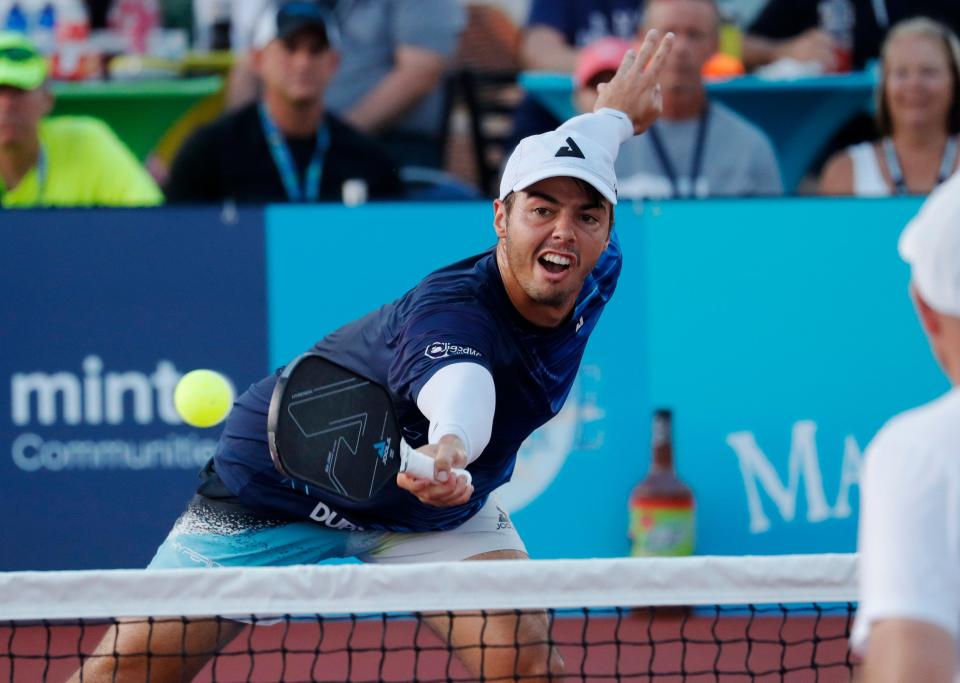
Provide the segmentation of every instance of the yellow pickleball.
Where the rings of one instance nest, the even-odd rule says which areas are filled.
[[[234,398],[233,387],[229,380],[220,373],[206,369],[198,369],[185,374],[180,380],[174,390],[174,405],[182,420],[189,425],[196,427],[211,427],[221,422],[229,412]]]

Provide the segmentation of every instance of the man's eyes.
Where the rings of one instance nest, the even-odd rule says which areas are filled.
[[[549,207],[541,206],[537,206],[530,209],[530,213],[540,218],[546,218],[554,215],[556,211]],[[595,226],[600,224],[600,220],[596,215],[589,213],[579,214],[579,221],[584,224],[590,226]]]

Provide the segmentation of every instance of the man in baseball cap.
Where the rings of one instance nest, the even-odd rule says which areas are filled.
[[[659,33],[651,30],[638,52],[627,52],[611,82],[600,86],[595,112],[572,118],[554,131],[524,138],[509,157],[501,180],[499,196],[494,205],[494,225],[498,237],[497,262],[509,300],[524,318],[536,325],[547,328],[558,326],[570,313],[581,294],[586,279],[592,275],[596,284],[610,284],[609,292],[602,292],[604,299],[612,293],[620,267],[620,247],[613,233],[613,207],[617,202],[617,181],[614,166],[621,144],[650,127],[662,109],[662,97],[657,79],[673,44],[673,34],[667,34],[654,52]],[[576,324],[586,325],[586,318]]]
[[[26,91],[37,89],[44,83],[47,75],[47,62],[30,41],[22,34],[14,32],[2,32],[0,36],[0,85],[12,87]]]
[[[429,273],[402,297],[327,335],[312,348],[329,360],[383,380],[402,418],[401,429],[421,429],[411,445],[434,460],[433,479],[403,473],[373,498],[356,504],[296,482],[272,467],[265,421],[278,375],[271,373],[238,399],[205,476],[210,482],[187,509],[179,522],[150,563],[154,569],[194,566],[200,556],[208,566],[289,563],[289,533],[297,533],[302,562],[311,563],[345,553],[373,562],[520,560],[528,557],[522,539],[493,495],[512,476],[520,443],[561,410],[574,382],[589,337],[615,288],[620,271],[620,251],[611,230],[617,189],[612,166],[621,140],[647,129],[662,109],[657,81],[674,37],[650,33],[636,54],[628,54],[612,81],[601,89],[598,112],[575,118],[551,133],[525,139],[511,156],[493,212],[497,246]],[[191,680],[214,651],[206,646],[227,641],[242,628],[242,624],[190,623],[190,636],[178,619],[159,625],[140,620],[111,626],[96,655],[85,660],[82,680],[142,680],[148,671],[151,682]],[[545,613],[491,614],[482,620],[442,616],[431,623],[450,644],[473,680],[560,680],[564,662],[550,640]],[[144,653],[178,651],[187,638],[193,644],[190,657],[153,661]],[[217,511],[224,504],[258,513],[234,517]],[[206,495],[213,487],[236,498],[216,503]],[[451,468],[472,466],[470,481],[451,472]]]
[[[960,628],[960,401],[960,179],[957,173],[934,192],[901,235],[898,251],[911,268],[910,291],[933,353],[954,388],[933,402],[906,412],[889,421],[868,447],[862,481],[859,545],[861,600],[852,640],[865,659],[865,681],[953,682],[957,671],[958,632]]]
[[[599,84],[608,82],[616,71],[624,56],[631,47],[631,43],[624,39],[612,36],[607,36],[588,43],[578,54],[573,73],[574,101],[578,111],[584,113],[594,111]]]
[[[503,201],[511,194],[544,179],[554,177],[569,177],[585,181],[613,205],[617,204],[616,179],[614,164],[622,143],[647,129],[659,113],[662,103],[659,86],[649,88],[641,93],[646,99],[637,105],[656,110],[657,114],[635,113],[623,90],[626,84],[638,84],[639,78],[621,78],[612,89],[608,89],[594,104],[590,113],[570,119],[556,130],[523,138],[509,157],[501,179],[499,200]],[[651,58],[650,54],[638,55],[630,50],[630,43],[617,39],[603,39],[584,50],[590,65],[581,68],[580,78],[586,78],[594,67],[610,71],[610,78],[619,71],[641,70],[647,65],[640,62]],[[664,40],[667,48],[653,56],[652,67],[659,67],[659,59],[668,52],[673,40],[672,36]],[[601,90],[606,84],[599,84]]]
[[[307,0],[292,0],[285,2],[270,2],[262,12],[254,30],[252,45],[258,49],[262,49],[275,39],[285,40],[300,32],[312,32],[320,37],[325,47],[336,49],[339,44],[339,35],[337,27],[331,15],[318,3]]]
[[[380,144],[357,131],[327,108],[327,93],[339,67],[337,24],[319,3],[302,0],[271,3],[263,10],[254,28],[249,65],[261,86],[258,100],[228,113],[188,137],[174,160],[166,190],[170,203],[198,203],[224,201],[308,203],[349,199],[355,195],[375,200],[404,196],[404,188],[396,167]]]
[[[47,85],[47,61],[25,35],[13,32],[0,32],[0,204],[6,207],[62,206],[138,206],[159,204],[163,199],[160,190],[136,159],[110,129],[99,120],[85,117],[48,117],[55,100]]]

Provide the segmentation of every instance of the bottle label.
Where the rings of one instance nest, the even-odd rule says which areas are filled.
[[[695,519],[693,502],[660,501],[647,499],[630,501],[630,536],[632,541],[631,556],[684,556],[693,554],[695,533]]]

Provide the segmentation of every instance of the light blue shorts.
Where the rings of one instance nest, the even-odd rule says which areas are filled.
[[[453,530],[411,533],[368,531],[350,531],[334,529],[313,522],[265,520],[232,506],[223,506],[198,495],[192,500],[150,562],[149,568],[174,568],[230,566],[274,566],[317,563],[333,558],[355,557],[365,562],[386,563],[453,561],[463,560],[484,553],[501,550],[527,551],[507,513],[492,495],[482,509],[465,523]]]

